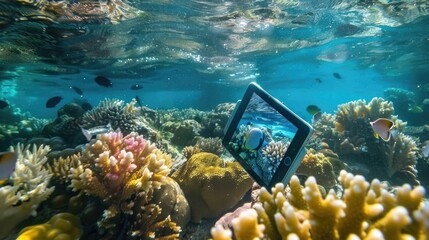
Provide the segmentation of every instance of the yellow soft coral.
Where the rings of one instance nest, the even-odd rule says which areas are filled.
[[[82,232],[79,218],[71,213],[60,213],[55,215],[46,223],[27,227],[21,230],[17,239],[18,240],[76,240],[80,238]]]
[[[429,221],[429,204],[424,202],[424,189],[420,187],[411,188],[408,184],[399,188],[396,195],[388,192],[387,186],[374,179],[370,185],[362,176],[354,176],[342,171],[339,178],[344,190],[341,200],[332,190],[323,198],[313,177],[308,178],[302,191],[304,199],[301,194],[296,194],[298,177],[293,177],[291,181],[291,189],[286,188],[280,183],[274,186],[270,194],[264,187],[260,191],[259,196],[260,202],[254,205],[257,216],[247,215],[265,226],[262,239],[341,239],[356,240],[363,239],[367,240],[380,239],[428,239]],[[228,230],[223,230],[218,227],[212,230],[213,239],[229,239],[220,237],[228,236]],[[236,226],[240,226],[240,220],[235,219],[234,232],[236,234]],[[257,225],[250,226],[246,223],[242,223],[250,228],[253,233]],[[307,208],[302,207],[303,201]],[[247,218],[247,222],[252,221]]]
[[[203,218],[207,218],[219,216],[224,211],[232,207],[240,201],[245,193],[250,190],[253,180],[237,162],[224,162],[221,158],[216,155],[211,153],[202,152],[194,155],[173,174],[172,178],[178,182],[190,204],[191,208],[192,220],[197,223]]]

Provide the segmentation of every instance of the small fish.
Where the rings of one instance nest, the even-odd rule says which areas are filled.
[[[82,97],[83,97],[83,91],[78,87],[74,86],[70,86],[70,89],[73,89],[76,93]]]
[[[315,113],[312,118],[312,124],[313,124],[320,120],[322,116],[322,112],[318,111],[320,112]]]
[[[415,106],[417,105],[410,107],[408,108],[408,112],[415,113],[421,113],[425,111],[419,106]]]
[[[313,115],[321,111],[321,110],[318,106],[314,105],[308,105],[306,109],[308,113],[311,113],[309,114]]]
[[[315,78],[315,81],[318,83],[322,83],[322,80],[319,78]]]
[[[88,102],[83,102],[81,105],[82,109],[86,111],[89,111],[93,109],[93,106]]]
[[[135,84],[131,86],[130,89],[133,90],[139,90],[143,88],[143,86],[139,84]]]
[[[47,100],[46,104],[46,108],[54,108],[63,98],[59,96],[54,96],[56,97],[53,97]]]
[[[2,186],[9,178],[13,172],[15,168],[17,159],[17,156],[15,152],[0,152],[0,186]]]
[[[9,106],[9,104],[5,101],[4,100],[0,100],[0,110],[1,110]]]
[[[374,136],[378,139],[380,136],[385,142],[389,141],[392,135],[392,134],[396,134],[396,132],[394,128],[394,123],[389,119],[384,118],[380,118],[375,121],[371,122],[370,123],[370,124],[374,132]]]
[[[251,151],[257,151],[264,145],[265,135],[263,131],[259,128],[255,127],[255,128],[250,129],[246,134],[244,138],[244,148],[245,148]]]
[[[137,103],[140,107],[141,112],[143,115],[143,106],[141,101],[139,97],[138,96],[137,94],[135,97],[135,98],[137,102]]]
[[[87,141],[90,141],[93,136],[98,134],[102,134],[113,131],[112,130],[111,124],[110,122],[105,126],[99,126],[88,129],[83,129],[85,128],[80,127],[83,134],[86,137]]]
[[[112,87],[113,84],[112,83],[109,79],[103,76],[98,76],[94,79],[97,84],[104,87],[109,88],[107,87]]]
[[[335,72],[334,74],[333,72],[333,76],[337,79],[342,79],[341,75],[340,74]]]
[[[429,142],[428,140],[426,144],[422,149],[422,153],[424,157],[428,157],[429,155]]]

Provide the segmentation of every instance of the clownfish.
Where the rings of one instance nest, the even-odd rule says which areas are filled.
[[[263,131],[259,128],[251,128],[246,134],[244,138],[244,148],[245,148],[251,151],[257,151],[264,145],[265,139],[265,135]]]

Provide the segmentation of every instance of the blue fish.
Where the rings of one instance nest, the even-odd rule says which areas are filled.
[[[262,147],[265,145],[266,145],[265,136],[264,132],[259,128],[255,128],[257,127],[250,129],[246,134],[244,138],[244,148],[245,148],[251,151],[257,151]]]

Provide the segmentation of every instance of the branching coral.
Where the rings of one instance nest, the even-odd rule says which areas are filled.
[[[281,161],[288,148],[290,144],[290,142],[285,142],[277,141],[279,142],[272,141],[266,146],[262,149],[265,158],[268,159],[271,164],[278,165],[277,163]]]
[[[416,154],[418,150],[415,141],[411,137],[407,136],[402,133],[400,133],[395,137],[395,141],[391,141],[386,144],[379,144],[378,146],[380,150],[383,154],[380,155],[380,159],[384,166],[386,170],[388,176],[390,179],[393,175],[397,175],[397,177],[402,177],[407,182],[414,185],[418,185],[419,183],[417,180],[417,170],[413,166],[417,163],[416,158]]]
[[[202,151],[199,147],[193,146],[187,146],[182,149],[182,153],[185,157],[186,159],[190,159],[193,155],[197,153],[202,152]]]
[[[49,183],[52,175],[50,173],[44,166],[47,160],[46,154],[50,151],[49,146],[42,146],[31,145],[24,146],[19,144],[15,147],[11,147],[11,151],[17,152],[18,157],[15,171],[11,177],[13,184],[12,186],[4,186],[0,188],[0,225],[2,230],[0,232],[0,238],[8,234],[21,222],[31,216],[35,216],[37,214],[36,210],[41,203],[46,200],[53,191],[53,187],[48,188]]]
[[[241,236],[237,226],[247,226],[252,228],[247,231],[253,234],[246,239],[262,238],[273,239],[401,239],[412,237],[416,239],[427,239],[427,232],[429,224],[428,212],[429,206],[424,200],[425,190],[421,187],[412,188],[406,184],[398,189],[396,195],[388,192],[387,186],[374,179],[370,185],[361,175],[354,176],[342,170],[339,179],[344,189],[341,200],[332,190],[323,198],[313,177],[308,178],[302,191],[297,177],[292,177],[290,184],[290,189],[286,188],[280,183],[275,186],[270,194],[265,188],[260,189],[259,197],[260,203],[253,205],[258,215],[246,214],[247,218],[241,225],[241,220],[237,219],[233,229],[238,240]],[[212,235],[214,239],[231,239],[231,233],[218,226],[212,229]],[[256,220],[264,226],[263,237],[256,231],[261,228],[256,224],[251,226],[246,223]],[[304,202],[306,207],[301,207]]]
[[[318,141],[312,140],[310,145],[316,149],[324,148],[321,145],[326,143],[334,152],[338,153],[341,160],[348,164],[355,173],[364,173],[367,177],[372,178],[377,177],[383,180],[394,180],[396,184],[409,183],[414,185],[418,184],[415,167],[416,161],[416,144],[414,140],[402,133],[405,129],[406,123],[392,115],[394,111],[392,103],[385,101],[381,98],[373,98],[367,105],[365,100],[355,101],[340,105],[335,115],[332,117],[322,115],[322,119],[314,125],[317,138],[322,139]],[[394,124],[395,132],[388,143],[374,137],[374,131],[371,127],[370,122],[379,118],[385,118],[390,119]]]
[[[170,201],[169,197],[162,199],[157,202],[151,202],[154,195],[157,191],[161,191],[163,185],[168,183],[168,176],[172,162],[171,157],[158,149],[151,143],[135,133],[131,133],[124,137],[121,132],[113,132],[105,134],[98,135],[97,139],[90,142],[86,147],[81,156],[77,155],[72,156],[80,161],[79,167],[70,169],[71,187],[76,191],[80,190],[86,194],[100,197],[109,207],[104,212],[103,219],[99,221],[99,227],[110,230],[115,227],[115,221],[119,218],[128,219],[130,226],[123,226],[130,236],[139,237],[159,236],[166,233],[170,236],[177,236],[181,228],[174,223],[175,219],[170,220],[170,218],[158,219],[161,214],[165,214],[160,206],[163,201]],[[173,207],[178,202],[174,194]],[[187,201],[182,197],[180,201]],[[169,231],[164,232],[167,227]],[[132,219],[136,220],[131,224]],[[162,232],[158,232],[163,228]]]

